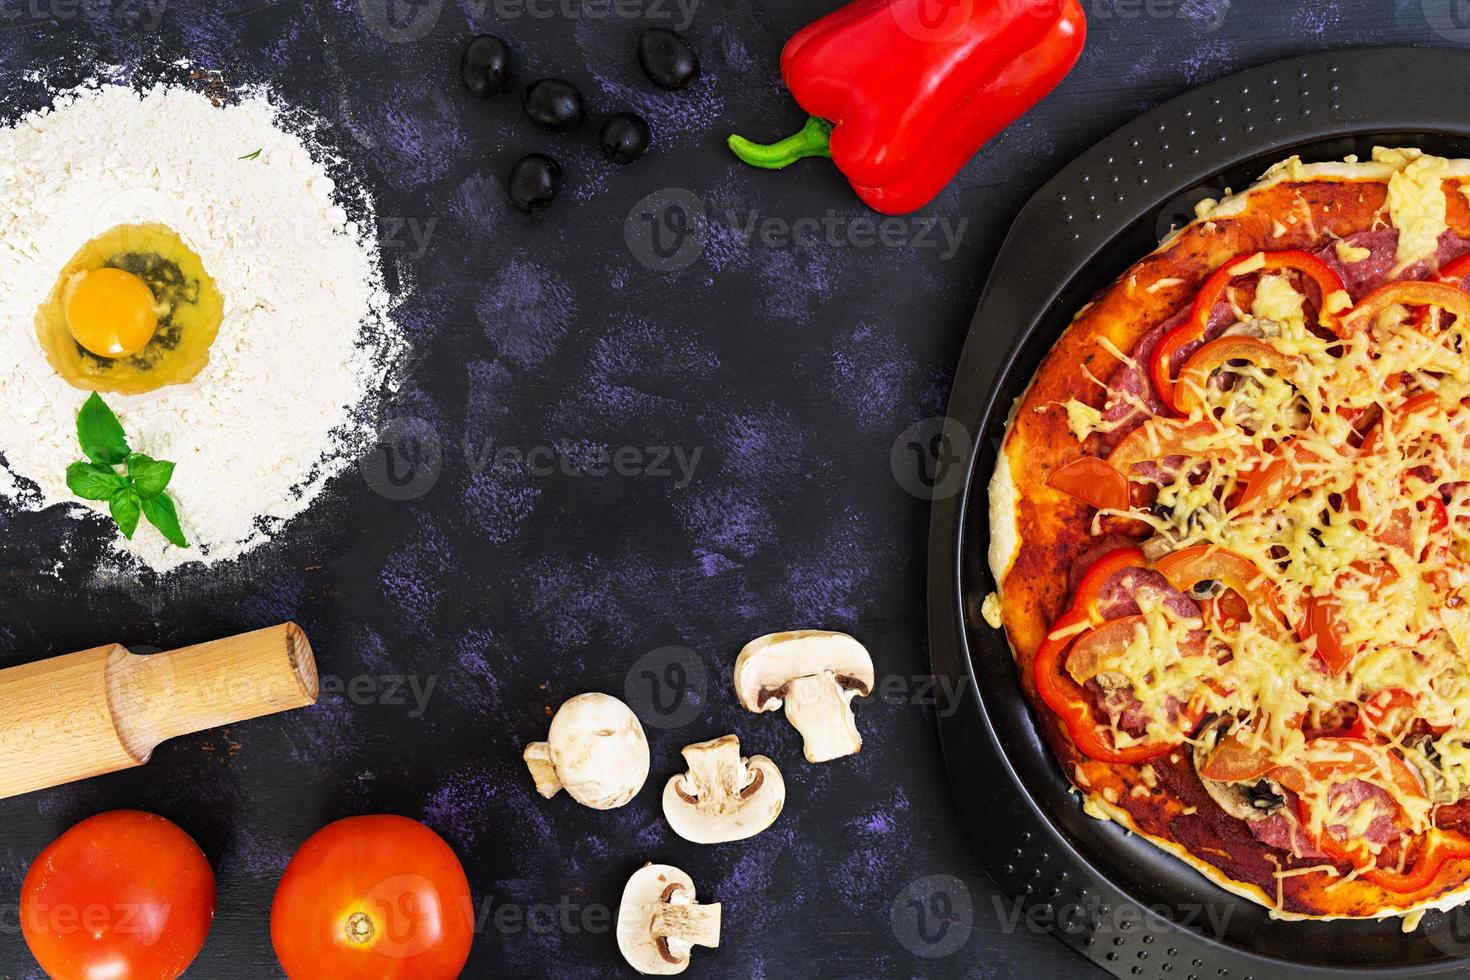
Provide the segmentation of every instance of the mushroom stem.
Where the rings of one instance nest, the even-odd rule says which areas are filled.
[[[834,673],[829,671],[792,679],[783,700],[787,718],[803,737],[805,758],[813,764],[857,753],[861,748],[861,737],[857,730],[850,704],[857,691],[843,687]]]
[[[742,802],[741,793],[749,784],[753,777],[741,756],[738,739],[733,736],[725,736],[713,741],[686,746],[682,751],[688,766],[688,772],[683,781],[683,791],[701,812],[721,815],[739,809]]]
[[[674,900],[656,906],[652,918],[651,934],[657,939],[664,940],[670,953],[677,959],[687,959],[689,949],[696,945],[714,948],[719,946],[721,923],[721,903],[703,905],[677,901],[677,895]]]
[[[534,780],[537,792],[545,798],[553,798],[563,787],[551,758],[548,742],[534,742],[527,745],[523,753],[523,758]]]

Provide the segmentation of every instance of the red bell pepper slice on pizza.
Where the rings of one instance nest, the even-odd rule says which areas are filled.
[[[1296,271],[1315,284],[1320,292],[1319,325],[1335,333],[1339,330],[1334,309],[1347,303],[1345,286],[1340,276],[1325,262],[1305,251],[1288,251],[1255,253],[1226,262],[1206,280],[1195,300],[1186,321],[1165,335],[1155,347],[1150,359],[1149,372],[1161,400],[1173,410],[1182,411],[1177,402],[1177,382],[1173,374],[1174,363],[1183,350],[1204,340],[1213,311],[1235,278],[1256,273]]]
[[[1087,634],[1120,621],[1106,620],[1100,608],[1104,587],[1115,574],[1132,568],[1147,569],[1148,563],[1142,552],[1135,548],[1124,548],[1105,554],[1090,567],[1079,582],[1071,605],[1053,625],[1033,659],[1033,678],[1042,701],[1063,720],[1073,741],[1084,755],[1099,761],[1118,764],[1138,764],[1163,755],[1183,741],[1202,715],[1202,709],[1196,705],[1188,706],[1180,719],[1181,724],[1176,737],[1149,741],[1121,748],[1114,743],[1111,733],[1096,720],[1092,703],[1083,687],[1068,671],[1068,652]]]

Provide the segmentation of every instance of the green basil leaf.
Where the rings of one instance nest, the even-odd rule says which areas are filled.
[[[142,509],[149,522],[162,533],[172,543],[181,548],[189,547],[179,522],[174,502],[167,493],[142,500]]]
[[[80,445],[84,454],[95,463],[106,465],[115,465],[123,463],[129,454],[129,447],[122,427],[115,414],[95,391],[83,405],[77,417],[77,428]]]
[[[98,501],[111,499],[114,494],[128,485],[127,479],[119,475],[109,467],[87,462],[76,462],[69,466],[66,473],[67,487],[81,499]]]
[[[140,497],[145,500],[155,497],[165,489],[170,481],[176,464],[170,461],[161,461],[140,453],[131,453],[127,459],[128,475]]]
[[[109,501],[111,514],[126,538],[131,539],[138,525],[142,510],[142,502],[135,490],[127,487],[115,493]]]

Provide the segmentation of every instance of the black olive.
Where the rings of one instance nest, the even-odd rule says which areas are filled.
[[[506,92],[510,87],[510,49],[500,37],[486,34],[474,37],[465,48],[461,60],[461,73],[465,86],[472,95],[481,98],[487,98]]]
[[[532,83],[525,92],[524,105],[527,116],[537,125],[546,129],[561,132],[573,130],[581,126],[585,117],[584,103],[580,91],[569,82],[561,79],[542,79]]]
[[[508,181],[508,193],[511,203],[516,207],[528,213],[535,213],[543,210],[552,203],[560,184],[561,168],[555,160],[543,154],[535,153],[521,158],[512,168]]]
[[[1205,579],[1198,582],[1189,589],[1190,597],[1199,600],[1215,599],[1224,592],[1224,584],[1218,580]]]
[[[643,71],[654,84],[666,90],[679,90],[686,87],[699,77],[700,71],[699,59],[688,43],[679,33],[663,28],[651,28],[644,31],[638,42],[638,59]]]
[[[1270,780],[1263,779],[1247,790],[1246,794],[1252,808],[1265,812],[1273,812],[1285,804],[1285,797],[1278,793],[1274,785]]]
[[[651,137],[649,125],[641,116],[630,112],[621,112],[608,117],[599,132],[599,140],[603,153],[611,162],[621,165],[630,163],[641,157],[647,150]]]

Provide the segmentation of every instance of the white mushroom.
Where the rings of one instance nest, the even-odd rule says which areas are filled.
[[[617,920],[617,942],[625,960],[640,973],[667,975],[682,973],[689,965],[692,947],[698,945],[713,948],[719,945],[721,904],[697,905],[693,881],[686,873],[675,867],[649,863],[631,877],[623,894]]]
[[[785,706],[786,716],[804,737],[804,753],[809,762],[823,762],[859,752],[862,745],[850,705],[855,696],[868,696],[874,687],[874,667],[868,651],[853,636],[814,629],[768,634],[748,643],[741,651],[734,669],[735,688],[742,706],[753,712],[772,711]]]
[[[650,769],[649,747],[643,729],[636,716],[622,701],[602,693],[587,693],[569,699],[558,710],[551,723],[547,741],[528,744],[522,755],[542,796],[550,799],[562,788],[579,803],[598,810],[617,808],[629,802],[644,785]]]
[[[765,756],[741,757],[738,737],[732,734],[709,741],[688,745],[681,750],[689,769],[686,773],[673,776],[666,785],[663,797],[663,811],[670,825],[679,836],[694,843],[707,844],[735,841],[752,837],[770,826],[782,811],[785,798],[784,779],[775,764]]]

